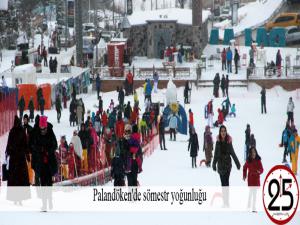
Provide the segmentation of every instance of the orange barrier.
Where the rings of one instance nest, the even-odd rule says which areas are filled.
[[[27,110],[31,95],[33,97],[34,101],[34,106],[36,110],[38,107],[37,96],[37,92],[38,88],[42,88],[43,94],[45,101],[45,105],[44,109],[47,110],[51,109],[51,101],[52,103],[51,96],[51,92],[52,92],[50,84],[42,84],[39,86],[38,86],[34,84],[21,84],[17,85],[19,93],[18,95],[18,99],[19,101],[21,97],[23,94],[25,101],[25,110]]]
[[[30,100],[31,95],[32,96],[34,100],[34,105],[35,109],[39,108],[37,107],[38,105],[36,91],[37,93],[37,86],[34,84],[19,84],[18,86],[17,84],[18,92],[18,100],[20,100],[22,95],[23,97],[24,95],[25,105],[25,110],[28,109],[28,105]]]
[[[42,84],[38,87],[41,88],[42,88],[43,94],[43,96],[45,100],[45,110],[47,110],[51,109],[51,85],[49,84]]]

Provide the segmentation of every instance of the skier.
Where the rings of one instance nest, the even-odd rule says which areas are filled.
[[[99,101],[99,96],[101,88],[101,80],[99,74],[97,74],[96,80],[96,84],[97,98]]]
[[[256,212],[256,199],[258,187],[260,186],[260,176],[263,172],[263,167],[261,161],[261,157],[259,156],[255,147],[251,147],[250,149],[250,153],[243,167],[243,180],[245,181],[247,177],[247,179],[248,185],[250,189],[249,192],[248,204],[248,208],[250,208],[251,206],[251,201],[252,199],[252,212]]]
[[[223,96],[223,97],[227,96],[225,94],[226,83],[226,80],[224,74],[222,75],[221,84],[221,88]]]
[[[18,103],[19,113],[19,118],[22,119],[23,117],[24,110],[25,106],[25,103],[24,96],[22,95]]]
[[[238,74],[238,69],[240,58],[240,56],[237,49],[235,48],[234,60],[235,66],[235,74]]]
[[[250,126],[251,125],[247,124],[245,132],[245,160],[247,159],[249,152],[250,145],[250,141],[251,131]]]
[[[207,168],[211,166],[212,155],[213,147],[213,140],[209,125],[205,127],[204,138],[203,151],[205,152],[205,156],[206,160],[205,160]]]
[[[164,120],[163,115],[161,115],[159,125],[159,138],[160,146],[161,150],[167,150],[165,146],[165,124]]]
[[[261,111],[262,115],[264,112],[265,114],[267,113],[266,108],[266,90],[264,86],[263,85],[261,92],[260,91],[261,97]]]
[[[294,103],[292,99],[292,97],[290,97],[289,100],[287,107],[287,113],[288,117],[287,121],[290,125],[291,127],[294,123],[294,107],[295,109]]]
[[[231,50],[229,46],[226,52],[227,69],[227,73],[232,73],[232,61],[233,55]]]
[[[170,136],[170,141],[172,141],[172,133],[174,137],[174,141],[176,141],[176,136],[177,122],[177,118],[174,112],[171,116],[170,120],[169,120]]]
[[[291,134],[292,136],[291,130],[289,124],[290,123],[286,123],[286,126],[282,133],[282,135],[280,147],[283,147],[284,145],[284,150],[283,159],[282,163],[287,163],[286,157],[288,154],[289,141]]]
[[[188,151],[190,151],[190,155],[192,158],[192,168],[197,168],[196,158],[197,158],[198,153],[199,149],[199,145],[197,133],[196,133],[194,128],[192,128],[191,135],[189,141],[188,147]]]
[[[214,97],[218,98],[219,96],[219,92],[220,78],[219,73],[216,73],[216,74],[213,81],[214,86],[213,91],[213,93]]]
[[[224,71],[225,69],[225,72],[227,68],[226,63],[226,50],[224,47],[223,50],[221,54],[222,67],[222,71]]]
[[[215,172],[218,168],[218,172],[220,177],[222,187],[228,187],[229,185],[229,180],[232,166],[231,159],[232,157],[234,161],[238,170],[240,169],[240,163],[234,151],[232,143],[232,140],[230,136],[227,132],[226,127],[222,125],[220,128],[216,143],[214,156],[213,163],[212,167]],[[228,188],[222,188],[223,196],[224,207],[229,207],[229,190]]]
[[[59,95],[57,95],[55,103],[55,107],[57,112],[57,119],[58,123],[60,123],[61,113],[62,107],[61,100]]]
[[[289,152],[291,156],[292,164],[292,170],[295,175],[297,175],[298,157],[299,150],[300,138],[298,135],[297,129],[295,128],[294,127],[292,135],[290,136],[289,143]]]

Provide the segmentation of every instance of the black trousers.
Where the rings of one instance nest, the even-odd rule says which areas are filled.
[[[176,132],[175,128],[170,128],[170,138],[172,141],[172,133],[174,136],[174,141],[176,141]]]
[[[286,122],[290,123],[291,120],[291,123],[294,123],[294,116],[293,112],[288,112],[288,121]]]
[[[235,65],[235,72],[237,75],[238,71],[238,61],[234,61]]]
[[[221,185],[224,186],[229,186],[229,182],[230,172],[228,173],[226,173],[222,175],[220,174]]]
[[[57,120],[59,123],[61,116],[61,111],[57,111]]]
[[[196,157],[192,157],[192,168],[196,167],[195,168],[197,167],[196,161]]]
[[[266,101],[262,100],[261,103],[261,111],[262,115],[264,112],[266,114],[267,113],[266,108]]]
[[[161,150],[166,149],[165,144],[165,135],[163,134],[159,134],[159,138]]]
[[[117,186],[124,186],[125,182],[124,181],[124,176],[114,176],[114,184],[115,188]]]
[[[127,174],[127,178],[128,186],[137,186],[137,175],[139,174],[132,172],[131,172]]]

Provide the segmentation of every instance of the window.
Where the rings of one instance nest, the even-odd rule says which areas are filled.
[[[294,17],[292,16],[281,16],[283,17],[278,17],[275,21],[274,23],[278,23],[287,22],[294,20]]]
[[[297,28],[293,28],[288,31],[289,34],[295,33],[299,31]]]

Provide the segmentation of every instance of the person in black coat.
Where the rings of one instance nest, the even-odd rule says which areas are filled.
[[[27,140],[25,132],[21,124],[21,120],[15,115],[14,122],[14,127],[10,130],[7,143],[6,150],[6,157],[9,157],[9,165],[7,186],[29,186],[29,178],[27,165],[26,158],[29,162],[30,159],[27,144]],[[15,203],[19,202],[21,206],[21,200],[25,200],[30,198],[30,190],[24,189],[19,191],[23,193],[17,193],[11,189],[7,189],[7,200],[14,201]]]
[[[235,67],[235,74],[238,74],[238,66],[240,58],[240,56],[237,49],[235,49],[234,59]]]
[[[33,122],[34,116],[34,105],[33,98],[31,95],[30,100],[28,106],[28,108],[30,113],[29,114],[29,118],[31,122]]]
[[[57,120],[59,124],[60,122],[61,115],[62,105],[61,100],[59,95],[57,95],[55,102],[55,106],[57,113]]]
[[[196,133],[194,128],[192,128],[188,146],[188,151],[190,151],[190,155],[192,158],[192,168],[197,168],[196,158],[197,158],[198,153],[199,149],[199,145],[197,133]]]
[[[53,186],[53,177],[58,173],[58,167],[56,158],[55,153],[58,147],[56,137],[53,131],[53,125],[47,122],[47,117],[41,116],[38,123],[40,127],[35,131],[34,138],[32,145],[32,167],[35,172],[36,176],[39,178],[39,182],[41,186]],[[47,211],[47,201],[49,209],[53,209],[52,197],[52,193],[50,189],[43,189],[41,195],[42,193],[42,211]]]
[[[70,122],[70,126],[75,126],[77,123],[76,113],[77,107],[75,98],[74,100],[73,98],[70,104],[70,120],[69,118]]]
[[[222,75],[221,84],[221,88],[223,96],[223,97],[227,96],[225,94],[226,84],[226,80],[224,74]]]
[[[44,114],[44,112],[45,100],[42,94],[39,101],[39,106],[41,113],[42,117]]]
[[[250,147],[250,141],[251,131],[250,126],[251,125],[247,124],[245,132],[245,144],[246,148],[245,155],[245,160],[247,159]]]
[[[118,97],[119,105],[120,109],[123,110],[124,100],[125,95],[124,91],[122,87],[120,87],[120,89],[118,93]]]
[[[160,118],[159,127],[159,138],[160,146],[161,150],[167,150],[165,144],[165,124],[163,114]]]
[[[231,138],[227,132],[226,127],[222,125],[219,130],[219,134],[217,137],[214,156],[213,163],[212,167],[215,172],[217,169],[220,176],[221,184],[223,186],[229,186],[229,179],[232,166],[231,159],[232,157],[234,161],[238,170],[240,169],[240,163],[234,151]]]
[[[114,180],[114,186],[125,186],[125,179],[124,181],[125,176],[125,172],[124,161],[120,156],[120,148],[117,148],[114,158],[112,159],[111,166],[111,176]]]
[[[213,95],[217,98],[219,97],[219,92],[220,78],[219,74],[218,72],[215,76],[214,80],[213,81],[214,87],[213,91]]]
[[[129,121],[131,117],[132,110],[129,100],[124,111],[124,118],[128,119],[126,120]]]
[[[25,107],[25,103],[24,96],[22,95],[19,102],[18,101],[19,115],[20,120],[22,120],[23,116],[23,114]]]
[[[261,95],[261,111],[262,115],[264,112],[265,114],[267,113],[266,108],[266,91],[265,87],[263,87],[260,93]]]
[[[189,92],[191,89],[189,87],[189,83],[187,80],[185,85],[184,92],[184,102],[185,104],[189,104],[190,100],[189,99]]]
[[[229,87],[229,77],[230,76],[226,75],[225,86],[226,96],[229,97],[228,91]]]
[[[103,101],[101,97],[102,96],[99,96],[98,109],[101,116],[102,116],[103,110]]]

